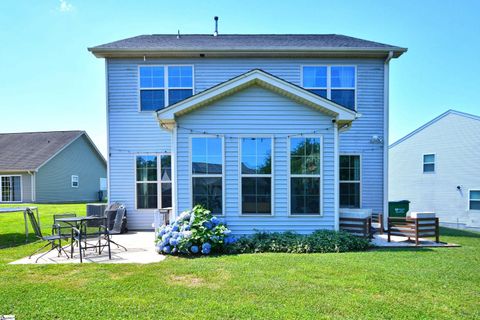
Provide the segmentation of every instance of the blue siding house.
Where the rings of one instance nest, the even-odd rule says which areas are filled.
[[[236,234],[249,234],[255,230],[311,232],[318,229],[339,229],[339,208],[364,208],[386,213],[388,186],[388,68],[390,60],[404,54],[405,48],[339,35],[215,35],[143,35],[89,48],[95,56],[106,60],[108,135],[108,165],[109,201],[124,201],[129,211],[129,226],[133,229],[151,229],[154,211],[159,208],[172,208],[175,215],[199,203],[223,217]]]

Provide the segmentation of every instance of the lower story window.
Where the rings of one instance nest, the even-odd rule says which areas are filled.
[[[291,214],[314,214],[318,215],[320,212],[320,178],[292,177],[291,180]]]
[[[340,207],[345,208],[360,208],[360,189],[361,179],[360,175],[361,171],[360,155],[340,155],[340,170],[339,174],[340,186]]]
[[[480,210],[480,190],[470,190],[469,195],[469,209],[472,210]]]
[[[21,176],[1,176],[0,183],[1,198],[1,202],[22,202],[21,191]]]
[[[148,209],[167,208],[172,206],[172,191],[171,168],[171,155],[141,155],[136,157],[136,199],[137,209]]]

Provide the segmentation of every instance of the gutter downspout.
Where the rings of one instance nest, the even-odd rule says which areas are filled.
[[[35,203],[35,171],[27,171],[27,172],[31,177],[31,202],[34,203]]]
[[[336,118],[333,124],[334,146],[334,219],[335,223],[334,227],[336,231],[340,231],[339,220],[339,137],[338,122]]]
[[[386,58],[384,62],[384,137],[383,141],[384,145],[383,156],[383,187],[384,197],[383,212],[384,226],[388,225],[388,183],[389,159],[388,155],[389,135],[389,63],[393,56],[393,51],[390,51]]]
[[[109,118],[109,83],[108,64],[108,60],[109,59],[105,58],[105,76],[106,96],[105,94],[106,100],[106,116],[107,144],[107,204],[110,205],[111,201],[111,186],[110,179],[111,181],[110,168],[110,141]]]

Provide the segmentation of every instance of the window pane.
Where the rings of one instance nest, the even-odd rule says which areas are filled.
[[[241,138],[242,148],[242,174],[271,174],[271,138]]]
[[[192,96],[193,92],[192,89],[170,89],[169,92],[169,105],[171,105],[178,102],[183,100],[191,96]]]
[[[293,138],[290,140],[291,164],[290,162],[291,170],[291,174],[320,174],[320,138]]]
[[[162,183],[161,186],[161,200],[162,208],[167,208],[172,207],[172,184],[170,183]]]
[[[306,66],[304,67],[303,68],[303,85],[305,88],[312,87],[326,87],[327,85],[327,67],[325,66]]]
[[[327,98],[327,90],[325,89],[310,89],[309,91],[318,95],[324,98]]]
[[[473,200],[480,200],[480,190],[476,191],[478,190],[474,190],[470,191],[470,199]]]
[[[222,138],[192,138],[192,173],[197,174],[222,174]]]
[[[154,111],[158,109],[164,108],[164,103],[165,99],[164,90],[141,90],[140,92],[140,96],[141,110],[144,111]]]
[[[192,67],[190,66],[169,66],[168,69],[168,83],[169,87],[173,88],[174,87],[178,88],[179,87],[192,87],[193,83],[192,76]]]
[[[21,201],[21,177],[17,176],[13,176],[12,179],[12,201]],[[77,185],[78,183],[78,178],[77,180]]]
[[[356,155],[344,155],[340,156],[340,180],[349,181],[359,181],[360,179],[360,156]]]
[[[141,66],[140,69],[140,88],[159,88],[164,87],[164,67],[152,66]]]
[[[300,214],[320,214],[320,178],[291,178],[291,215]]]
[[[242,180],[242,214],[271,214],[271,177],[243,177]]]
[[[161,158],[161,181],[171,181],[171,156],[169,155],[162,155]]]
[[[137,208],[142,209],[154,209],[158,208],[157,189],[157,183],[137,183]]]
[[[157,181],[157,156],[137,156],[136,161],[136,173],[137,181]]]
[[[470,210],[480,210],[480,201],[470,201]]]
[[[424,160],[424,163],[434,163],[435,161],[435,155],[433,154],[427,154],[429,155],[425,155],[423,156]]]
[[[354,182],[356,183],[342,183],[344,182],[340,183],[340,207],[345,208],[360,208],[360,183]]]
[[[206,208],[216,214],[222,214],[222,177],[193,177],[193,205],[201,204]]]
[[[434,164],[424,164],[423,167],[423,171],[426,172],[434,172],[435,168],[434,169]]]
[[[352,66],[331,66],[331,88],[350,88],[355,87],[355,68]]]
[[[353,110],[355,109],[355,91],[353,90],[346,90],[342,89],[342,90],[337,89],[333,90],[332,88],[331,93],[331,100],[343,106]]]

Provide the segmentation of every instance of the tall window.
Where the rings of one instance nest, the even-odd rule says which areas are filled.
[[[360,208],[361,165],[360,156],[358,155],[340,155],[340,171],[339,175],[340,185],[340,207],[345,208]]]
[[[320,199],[321,195],[321,137],[300,137],[290,139],[290,195],[291,199],[290,204],[290,215],[319,215],[321,212],[321,203]]]
[[[192,66],[140,66],[139,70],[140,86],[140,109],[143,111],[150,111],[160,109],[180,101],[193,95],[193,70]]]
[[[21,187],[21,176],[1,176],[0,183],[1,198],[1,202],[22,202]]]
[[[314,93],[337,103],[350,109],[355,110],[356,73],[356,70],[354,66],[303,66],[303,87]]]
[[[470,190],[469,193],[469,209],[472,210],[480,210],[480,190]]]
[[[423,155],[423,171],[424,173],[435,172],[435,154],[427,154]]]
[[[223,177],[223,157],[222,138],[214,137],[200,137],[191,139],[191,151],[192,157],[191,161],[192,175],[192,197],[193,205],[200,204],[215,214],[223,214],[223,208],[222,183]]]
[[[167,208],[172,206],[172,191],[171,168],[171,155],[163,155],[159,156],[155,155],[136,156],[136,195],[137,209],[148,209]]]
[[[241,195],[242,214],[272,214],[272,138],[241,138],[241,183],[242,197]]]

